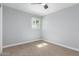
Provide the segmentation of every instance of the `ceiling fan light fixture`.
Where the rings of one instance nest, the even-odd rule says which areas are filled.
[[[46,5],[45,3],[44,8],[47,9],[48,7],[47,3]]]

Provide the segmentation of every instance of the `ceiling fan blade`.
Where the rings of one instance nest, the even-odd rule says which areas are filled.
[[[33,5],[39,4],[43,6],[45,10],[46,9],[48,8],[48,5],[47,4],[39,3],[30,3]]]
[[[31,3],[32,5],[41,4],[43,3]]]

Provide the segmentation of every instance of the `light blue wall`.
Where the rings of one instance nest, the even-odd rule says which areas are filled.
[[[76,5],[72,7],[66,8],[62,10],[51,14],[44,17],[43,20],[43,28],[42,26],[43,30],[43,37],[48,40],[52,42],[58,43],[63,45],[67,45],[66,46],[74,48],[79,50],[79,4],[77,5]]]
[[[30,14],[14,9],[9,7],[4,6],[3,9],[3,46],[7,45],[16,44],[14,43],[24,42],[31,41],[31,40],[40,38],[40,30],[33,30],[32,27],[32,16],[35,16]],[[36,17],[38,17],[37,15]]]

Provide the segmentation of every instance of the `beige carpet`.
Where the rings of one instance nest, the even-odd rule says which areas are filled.
[[[40,40],[38,41],[37,41],[30,43],[17,46],[3,49],[3,53],[2,56],[79,56],[79,52],[78,52],[65,48],[64,48],[53,44]],[[39,43],[47,43],[48,45],[40,48],[36,47],[37,44],[41,44]]]

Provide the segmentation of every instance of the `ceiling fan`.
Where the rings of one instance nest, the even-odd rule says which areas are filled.
[[[48,9],[48,5],[45,3],[32,3],[32,5],[40,4],[41,5],[45,8],[43,9]]]

